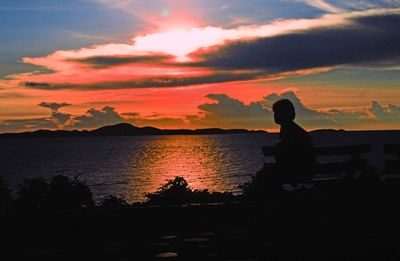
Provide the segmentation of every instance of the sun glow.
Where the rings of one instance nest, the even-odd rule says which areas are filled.
[[[165,32],[145,35],[134,38],[135,46],[138,50],[147,50],[155,52],[160,52],[170,54],[176,56],[175,61],[180,62],[186,62],[192,60],[188,55],[200,48],[220,44],[224,41],[220,34],[220,28],[207,27],[205,28],[195,28],[183,30],[173,30]]]

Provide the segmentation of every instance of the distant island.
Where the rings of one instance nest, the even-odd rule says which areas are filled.
[[[268,133],[268,132],[261,130],[232,129],[209,128],[192,130],[188,129],[160,129],[152,127],[136,127],[128,123],[120,123],[120,124],[104,126],[90,131],[86,130],[78,131],[80,130],[39,130],[30,132],[10,133],[4,133],[0,134],[0,138],[19,137],[75,137],[98,136],[125,136],[148,135],[188,135],[211,134],[229,134],[252,133]]]
[[[310,133],[345,133],[346,131],[342,129],[315,129],[317,130],[312,130],[308,132]]]

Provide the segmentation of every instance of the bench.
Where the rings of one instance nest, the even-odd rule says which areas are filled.
[[[317,161],[316,168],[316,172],[311,182],[314,183],[320,183],[335,180],[340,180],[346,178],[356,178],[358,174],[359,174],[366,170],[368,166],[366,160],[361,158],[362,155],[370,151],[373,146],[370,144],[361,144],[357,145],[340,146],[320,147],[314,147]],[[264,156],[269,157],[275,157],[277,153],[277,148],[273,146],[263,146],[262,149]],[[323,162],[321,157],[333,157],[337,158],[335,161]],[[267,166],[275,163],[265,163],[264,167],[268,168]]]
[[[381,174],[381,179],[383,180],[393,178],[400,178],[400,144],[384,144],[383,146],[384,154],[386,155],[395,154],[397,155],[397,159],[395,159],[385,160],[384,165],[384,170],[382,176]]]

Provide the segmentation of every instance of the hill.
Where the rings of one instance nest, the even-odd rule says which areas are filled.
[[[160,129],[152,127],[136,127],[128,123],[120,123],[120,124],[104,126],[90,131],[86,130],[78,131],[80,130],[39,130],[31,132],[9,133],[4,133],[0,134],[0,138],[19,137],[71,137],[94,136],[124,136],[147,135],[187,135],[210,134],[228,134],[251,133],[267,133],[266,131],[258,130],[257,131],[242,129],[229,129],[211,128],[191,130],[189,129]]]

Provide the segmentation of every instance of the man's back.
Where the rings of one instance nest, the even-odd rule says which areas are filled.
[[[289,123],[281,126],[280,138],[277,143],[278,153],[276,157],[276,163],[280,174],[283,180],[289,183],[302,182],[306,182],[311,180],[315,171],[315,163],[316,161],[311,137],[307,132],[294,122]]]

